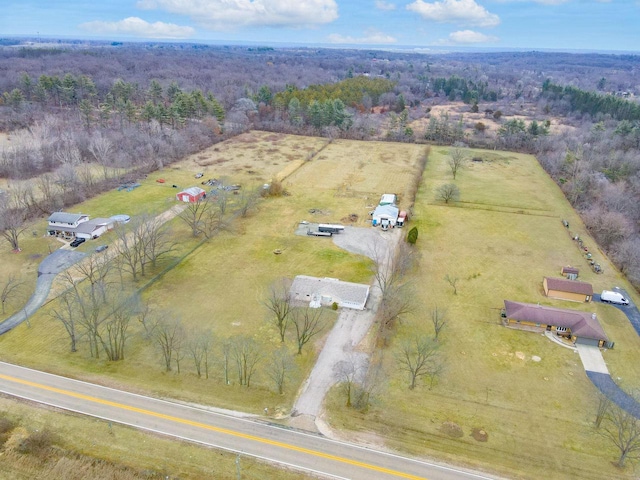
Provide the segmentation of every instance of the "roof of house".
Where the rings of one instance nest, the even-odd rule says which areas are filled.
[[[205,192],[205,190],[199,187],[193,186],[195,187],[190,187],[183,190],[178,194],[186,193],[195,197],[196,196],[200,195]]]
[[[398,207],[397,207],[393,205],[380,205],[376,207],[374,211],[373,216],[386,215],[390,216],[395,217],[397,218],[399,211]]]
[[[368,298],[370,285],[359,284],[341,281],[333,278],[320,278],[303,275],[299,275],[294,278],[290,291],[295,295],[310,295],[317,294],[331,296],[346,302],[360,304],[364,304]]]
[[[575,336],[601,340],[608,340],[595,314],[573,310],[560,309],[546,306],[522,303],[505,300],[505,313],[507,318],[515,320],[537,323],[544,325],[550,325],[569,328]]]
[[[84,222],[79,225],[73,231],[80,233],[87,233],[87,234],[91,233],[95,230],[105,225],[113,224],[114,222],[113,220],[105,218],[97,218]]]
[[[579,273],[579,269],[575,267],[567,266],[566,266],[562,268],[562,273],[565,274],[571,274],[569,273],[577,274]]]
[[[78,214],[62,212],[55,212],[47,219],[51,223],[66,223],[71,224],[75,223],[79,220],[84,217],[89,217],[85,214]]]
[[[548,289],[552,290],[593,296],[593,288],[590,283],[562,278],[545,277]]]

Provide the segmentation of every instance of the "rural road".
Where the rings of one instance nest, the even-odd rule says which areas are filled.
[[[419,479],[440,480],[478,480],[491,478],[482,474],[462,470],[325,438],[252,420],[225,415],[194,407],[125,392],[0,362],[0,392],[13,396],[122,424],[234,452],[312,473],[327,478],[359,480]]]

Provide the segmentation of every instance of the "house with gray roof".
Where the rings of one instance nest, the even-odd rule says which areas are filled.
[[[321,278],[303,275],[298,275],[294,279],[290,289],[290,293],[292,300],[308,303],[312,307],[317,308],[323,305],[327,306],[337,302],[339,307],[350,308],[364,311],[371,287],[368,285],[346,282],[333,278]]]
[[[63,212],[54,212],[48,219],[48,225],[47,230],[49,235],[75,236],[75,229],[82,223],[89,221],[89,215],[78,213],[78,214]]]

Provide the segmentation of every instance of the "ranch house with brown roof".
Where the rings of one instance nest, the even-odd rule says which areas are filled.
[[[567,337],[576,343],[601,347],[606,347],[608,339],[595,314],[573,310],[560,309],[546,306],[522,303],[505,300],[504,316],[506,317],[506,324],[513,327],[537,331],[551,331]]]

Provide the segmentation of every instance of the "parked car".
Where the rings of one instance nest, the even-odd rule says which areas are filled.
[[[601,294],[601,301],[605,303],[612,303],[622,305],[629,305],[629,300],[625,298],[622,294],[618,292],[608,291],[604,290]]]
[[[97,247],[95,251],[98,253],[102,252],[108,249],[108,245],[101,245]]]
[[[70,245],[72,247],[77,247],[81,244],[85,242],[87,240],[84,238],[77,238],[71,242]]]
[[[201,173],[197,173],[195,176],[196,179],[198,179],[203,177],[203,173],[199,172]]]

